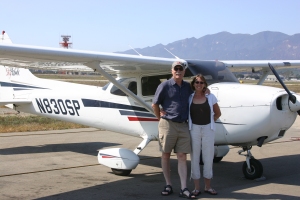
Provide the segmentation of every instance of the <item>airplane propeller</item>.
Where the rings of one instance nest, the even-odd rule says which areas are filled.
[[[273,73],[276,77],[277,79],[288,94],[289,96],[289,100],[294,104],[296,104],[297,100],[297,97],[291,93],[283,82],[281,78],[279,76],[277,72],[274,68],[270,63],[268,63],[269,67]],[[300,110],[297,110],[298,115],[300,115]]]

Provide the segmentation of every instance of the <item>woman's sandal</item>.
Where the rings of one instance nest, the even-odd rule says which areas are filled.
[[[217,195],[218,194],[214,189],[210,188],[211,189],[205,190],[205,192],[210,194],[211,195]]]
[[[201,191],[195,189],[195,191],[194,189],[191,193],[195,196],[199,196],[201,193]]]
[[[184,188],[184,189],[180,191],[179,196],[179,197],[191,199],[196,199],[196,196],[187,189],[189,188]],[[183,192],[188,192],[188,196],[186,193]]]
[[[164,189],[161,193],[162,196],[167,196],[173,193],[173,190],[171,185],[166,185],[164,188]]]

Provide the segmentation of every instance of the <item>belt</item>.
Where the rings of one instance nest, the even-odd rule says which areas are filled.
[[[162,118],[168,121],[174,122],[177,123],[187,123],[187,120],[179,122],[180,121],[171,121],[173,120]]]

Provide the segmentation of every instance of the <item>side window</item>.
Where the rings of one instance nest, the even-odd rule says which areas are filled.
[[[135,94],[137,94],[137,83],[134,78],[122,78],[124,79],[119,79],[118,82],[119,82],[129,89],[129,90]],[[110,93],[112,94],[120,96],[126,96],[126,94],[117,87],[115,85],[111,88]]]
[[[154,95],[159,84],[164,81],[170,78],[173,75],[167,74],[169,75],[160,75],[152,76],[142,77],[141,81],[142,83],[142,95],[145,96],[152,96]]]
[[[128,89],[136,95],[137,95],[137,82],[135,81],[133,81],[129,83],[128,88]]]

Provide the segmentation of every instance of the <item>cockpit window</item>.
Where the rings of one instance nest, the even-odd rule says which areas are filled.
[[[225,82],[238,82],[238,81],[234,75],[232,74],[228,68],[223,69],[225,70],[219,71],[218,71],[217,75],[213,77],[212,75],[204,75],[204,76],[206,80],[209,85],[214,83]]]
[[[122,78],[118,80],[117,81],[126,87],[132,92],[135,94],[137,94],[137,84],[135,78]],[[126,94],[124,92],[114,85],[113,86],[110,91],[110,93],[115,95],[122,96],[126,96]]]
[[[160,75],[152,76],[142,77],[141,81],[142,83],[142,95],[145,96],[152,96],[154,95],[159,84],[164,81],[167,80],[173,76],[170,74],[166,75]]]

